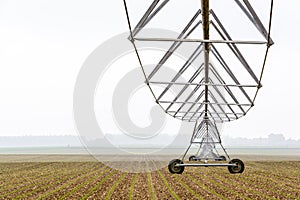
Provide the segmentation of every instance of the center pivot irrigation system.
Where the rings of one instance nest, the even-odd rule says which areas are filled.
[[[212,166],[227,166],[230,173],[243,173],[245,164],[239,159],[231,159],[222,145],[218,124],[235,120],[245,116],[254,105],[259,90],[262,86],[261,82],[269,49],[274,43],[270,36],[273,5],[273,0],[267,1],[268,5],[266,27],[254,9],[253,5],[247,0],[228,0],[224,1],[233,3],[241,16],[241,19],[247,21],[251,27],[260,35],[259,40],[247,39],[234,40],[238,37],[236,33],[233,37],[214,8],[211,4],[215,0],[197,0],[199,7],[189,20],[185,23],[177,37],[158,37],[152,36],[142,37],[138,34],[151,22],[166,9],[169,4],[177,2],[174,0],[154,0],[133,29],[129,11],[128,0],[124,0],[124,4],[130,31],[129,39],[132,43],[146,79],[146,83],[149,87],[156,101],[166,113],[179,120],[195,123],[194,129],[189,146],[181,159],[175,159],[170,162],[168,168],[171,173],[182,174],[185,167]],[[170,44],[168,51],[164,53],[157,64],[150,70],[143,65],[141,53],[138,47],[138,42],[164,42]],[[189,43],[195,44],[196,48],[192,50],[190,56],[180,67],[176,68],[176,74],[166,78],[158,75],[172,58],[181,46]],[[234,24],[234,20],[240,18],[235,16],[232,20],[231,29],[246,37],[254,31],[244,31],[244,24]],[[193,145],[197,147],[197,152],[189,157],[189,163],[184,163],[185,158]],[[181,13],[176,11],[170,19],[174,22],[181,21]],[[250,60],[256,60],[256,54],[263,54],[259,65],[251,64]],[[223,12],[230,16],[234,12],[224,7]],[[250,46],[249,50],[244,50],[249,56],[248,61],[242,50]],[[262,53],[257,50],[260,46],[264,47]],[[222,155],[217,151],[221,150],[225,153]],[[187,5],[193,1],[184,1]]]

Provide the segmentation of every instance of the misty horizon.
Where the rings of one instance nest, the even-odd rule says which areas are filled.
[[[0,148],[21,147],[84,147],[85,145],[82,140],[79,136],[70,135],[48,136],[43,135],[41,136],[0,136]],[[270,147],[274,148],[278,147],[283,148],[300,148],[300,140],[290,139],[285,138],[283,134],[270,134],[266,137],[252,138],[251,139],[243,137],[235,138],[225,135],[222,136],[223,142],[224,147]],[[106,137],[107,140],[102,139],[98,139],[92,142],[98,146],[103,147],[107,147],[106,142],[109,140],[112,144],[116,144],[116,146],[127,146],[140,147],[144,145],[144,143],[140,144],[134,139],[126,135],[111,134],[107,134]],[[148,144],[145,148],[149,147],[164,146],[166,140],[170,139],[169,134],[165,134],[157,141]],[[189,141],[189,137],[183,135],[179,135],[181,142],[175,144],[175,146],[182,147],[186,147]]]

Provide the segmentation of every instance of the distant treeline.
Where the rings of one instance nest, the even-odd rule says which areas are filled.
[[[77,136],[65,135],[67,136],[20,136],[16,137],[10,136],[4,137],[0,137],[0,148],[11,147],[82,147],[83,145],[79,137]],[[270,147],[293,148],[300,148],[300,140],[285,139],[285,137],[281,134],[271,134],[264,138],[256,138],[252,139],[242,138],[232,138],[228,136],[223,136],[223,145],[227,147]],[[107,134],[107,138],[114,143],[118,143],[118,145],[125,146],[140,146],[138,141],[133,139],[126,135],[121,135]],[[148,147],[155,147],[156,145],[160,146],[172,136],[165,134],[156,141],[154,137]],[[180,137],[175,146],[180,147],[186,147],[189,140],[188,136],[180,135],[177,137]],[[97,140],[88,141],[93,145],[106,147],[109,143],[103,139],[95,139]]]

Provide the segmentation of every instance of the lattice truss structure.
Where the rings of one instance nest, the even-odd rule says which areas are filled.
[[[259,0],[252,1],[244,0],[191,0],[187,1],[179,0],[156,0],[152,1],[124,0],[127,18],[131,34],[129,38],[133,44],[145,76],[145,81],[149,87],[156,101],[166,113],[177,119],[196,123],[191,143],[202,143],[206,140],[206,147],[211,146],[210,150],[204,152],[211,154],[214,147],[209,144],[222,143],[216,124],[236,120],[246,115],[253,106],[259,90],[262,86],[262,78],[269,49],[274,44],[270,34],[273,5],[273,1]],[[152,44],[165,43],[169,49],[150,58],[154,65],[146,66],[142,64],[148,59],[138,45],[148,42]],[[172,30],[176,34],[160,34],[162,29]],[[150,34],[145,30],[149,28],[157,29]],[[185,55],[182,58],[182,51]]]
[[[144,69],[146,77],[146,82],[151,88],[156,100],[168,114],[176,118],[186,121],[198,121],[204,118],[205,116],[214,121],[224,122],[235,120],[245,115],[254,104],[257,90],[261,87],[261,79],[262,69],[265,65],[264,58],[261,59],[261,63],[251,66],[249,60],[258,58],[261,54],[255,53],[256,57],[250,56],[247,60],[247,55],[242,53],[242,49],[253,54],[253,50],[262,47],[268,49],[273,43],[267,30],[248,0],[232,0],[236,5],[233,10],[223,10],[222,13],[240,17],[243,21],[232,18],[230,25],[236,26],[230,29],[233,33],[230,32],[216,12],[213,7],[206,11],[201,10],[200,0],[187,1],[169,0],[154,0],[133,29],[131,29],[132,34],[130,39],[134,42],[136,47],[142,42],[165,42],[170,44],[169,50],[162,55],[156,65],[151,69],[147,69],[142,65]],[[182,24],[177,25],[178,36],[173,38],[159,38],[155,35],[145,37],[142,30],[148,28],[161,28],[175,21],[186,21],[186,24]],[[189,57],[182,63],[177,63],[175,67],[173,58],[176,52],[187,43],[194,43],[196,48],[191,50]],[[185,10],[186,4],[190,4],[197,8],[193,13],[188,13],[182,16],[176,9],[172,10],[177,3],[178,7]],[[160,76],[160,72],[163,72],[163,67],[169,67],[171,65],[176,71],[176,75],[172,74]],[[248,25],[239,28],[242,22]],[[221,2],[211,0],[210,4]],[[142,55],[139,55],[142,64],[143,62]],[[240,30],[247,26],[248,30]],[[155,89],[158,85],[162,90]],[[176,95],[174,96],[172,91],[176,91]],[[242,41],[241,38],[250,38]],[[160,26],[155,26],[155,21]],[[154,25],[149,27],[153,21]],[[249,48],[244,46],[253,46]],[[266,53],[262,54],[266,57]],[[253,29],[256,29],[257,34]]]

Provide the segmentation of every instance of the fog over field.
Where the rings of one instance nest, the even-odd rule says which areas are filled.
[[[81,141],[79,137],[70,135],[64,136],[30,136],[0,137],[0,148],[15,147],[83,147],[84,145]],[[223,136],[223,142],[225,147],[255,147],[290,148],[300,148],[300,140],[287,139],[281,134],[271,134],[264,138],[258,138],[250,139],[239,137],[241,138],[233,138],[229,136]],[[118,145],[130,147],[141,147],[134,139],[125,135],[108,134],[106,137],[112,144],[118,143]],[[181,148],[186,146],[189,139],[188,137],[180,136],[178,137],[182,137],[179,141],[183,142],[173,145]],[[163,146],[165,144],[163,140],[157,140],[155,144],[149,144],[148,146],[141,146],[147,148]],[[102,147],[108,147],[103,139],[95,141],[95,146]],[[166,140],[171,136],[166,134],[164,136]]]

